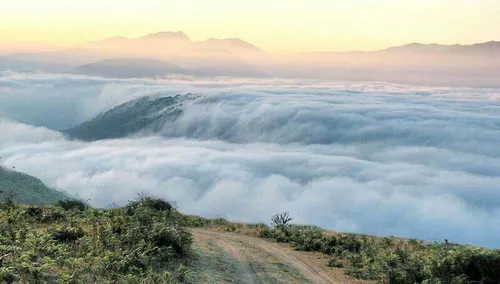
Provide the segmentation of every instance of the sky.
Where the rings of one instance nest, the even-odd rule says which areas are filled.
[[[183,31],[194,40],[212,38],[239,37],[273,53],[287,53],[334,50],[340,51],[357,50],[374,50],[414,42],[452,44],[456,43],[467,44],[500,39],[500,22],[500,1],[494,0],[255,0],[251,1],[225,0],[198,1],[194,0],[46,0],[25,0],[7,1],[3,0],[0,11],[0,44],[4,47],[27,42],[46,43],[59,46],[68,46],[83,42],[115,36],[137,37],[145,34],[163,31]]]

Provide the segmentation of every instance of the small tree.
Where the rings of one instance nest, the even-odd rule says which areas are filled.
[[[293,220],[294,219],[289,216],[289,212],[285,211],[285,212],[277,214],[272,217],[272,221],[271,225],[274,227],[277,227],[282,228],[287,227],[289,222]]]

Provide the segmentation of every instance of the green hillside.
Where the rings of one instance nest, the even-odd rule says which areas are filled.
[[[24,204],[49,204],[59,200],[63,200],[69,198],[66,194],[47,187],[46,185],[42,183],[39,179],[29,175],[0,167],[0,198],[4,198],[8,196],[12,196],[14,202]]]
[[[185,98],[189,97],[177,95],[169,97],[145,97],[127,102],[99,115],[93,119],[64,132],[69,138],[87,141],[122,138],[136,133],[142,130],[155,130],[155,123],[167,120],[175,120],[182,112],[181,105]]]
[[[232,223],[222,219],[206,219],[182,214],[165,200],[142,197],[123,207],[105,210],[92,208],[78,201],[61,201],[53,205],[34,206],[7,204],[0,205],[0,283],[319,283],[458,284],[476,283],[483,284],[498,284],[500,277],[500,251],[448,243],[428,243],[420,241],[327,232],[315,227],[291,225],[273,220],[274,225]]]

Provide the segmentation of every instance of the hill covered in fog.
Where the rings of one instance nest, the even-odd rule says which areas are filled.
[[[96,76],[120,78],[130,78],[153,77],[164,75],[179,74],[185,73],[188,71],[178,67],[177,65],[167,62],[159,60],[146,58],[121,58],[117,59],[108,59],[80,66],[71,71],[74,73]]]
[[[167,120],[175,120],[182,112],[181,106],[184,100],[194,98],[190,95],[184,96],[176,95],[178,96],[160,97],[145,97],[133,100],[117,106],[112,109],[105,112],[92,119],[64,132],[71,138],[88,141],[107,139],[122,138],[136,133],[142,131],[151,131],[156,132],[163,124]]]
[[[39,179],[29,175],[12,170],[10,170],[0,166],[0,198],[8,197],[12,197],[15,202],[26,204],[49,204],[59,200],[63,200],[69,197],[65,194],[48,187]]]

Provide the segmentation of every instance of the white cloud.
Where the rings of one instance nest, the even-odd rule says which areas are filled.
[[[0,127],[0,146],[0,154],[4,164],[39,177],[47,184],[91,200],[93,205],[106,206],[113,202],[123,203],[144,191],[176,201],[182,211],[212,217],[220,216],[243,221],[267,221],[273,213],[289,210],[298,223],[311,223],[338,230],[415,237],[440,241],[446,238],[453,241],[500,247],[497,237],[500,233],[500,107],[488,94],[498,94],[498,90],[412,88],[380,83],[350,85],[346,83],[279,81],[197,81],[170,79],[162,81],[118,81],[103,83],[90,102],[100,103],[107,100],[106,106],[114,105],[122,99],[160,92],[164,95],[182,91],[203,94],[203,98],[184,106],[184,114],[179,120],[165,123],[160,136],[142,137],[88,143],[63,140],[56,132],[3,121]],[[72,80],[105,80],[80,77]],[[26,91],[31,82],[18,90]],[[55,84],[53,89],[58,90],[63,87]]]
[[[5,147],[15,145],[22,143],[38,143],[57,140],[62,140],[63,136],[61,133],[44,128],[38,127],[17,123],[4,119],[0,118],[0,134],[1,132],[0,141],[0,146]]]

